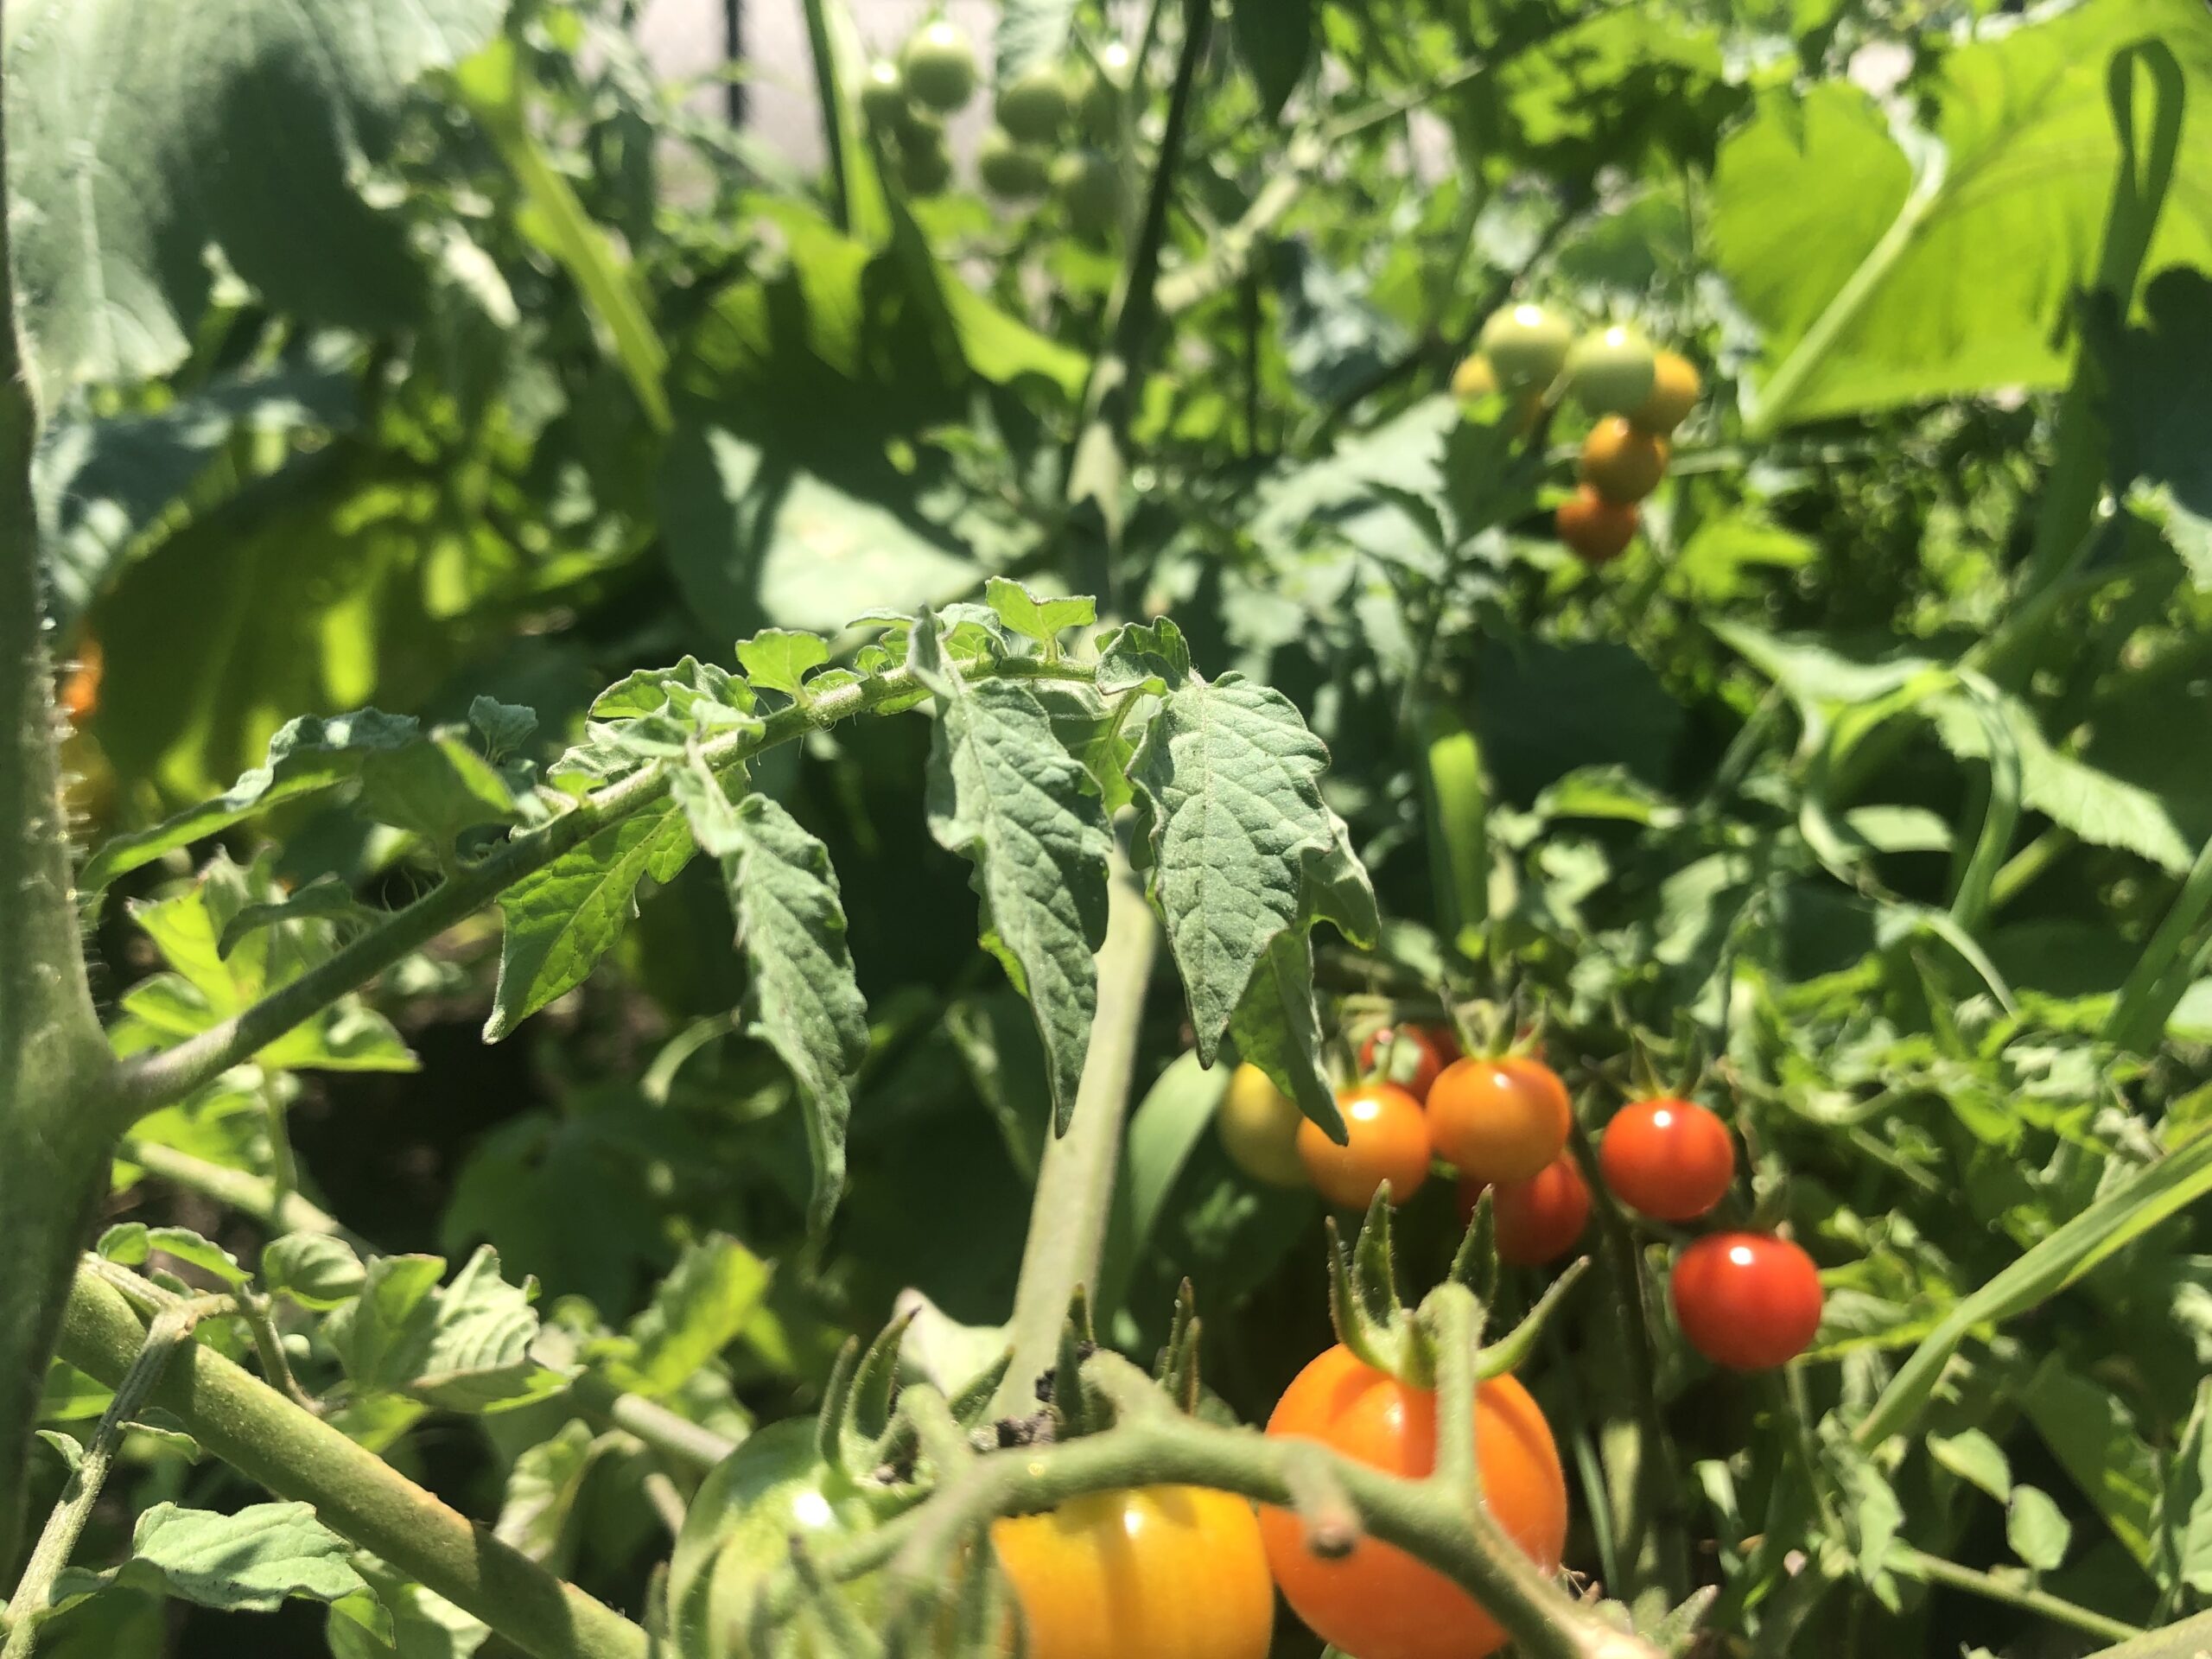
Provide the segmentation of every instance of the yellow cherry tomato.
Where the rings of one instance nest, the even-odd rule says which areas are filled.
[[[1306,1172],[1297,1147],[1298,1129],[1304,1118],[1294,1101],[1281,1092],[1259,1067],[1247,1063],[1236,1067],[1217,1116],[1217,1130],[1232,1162],[1253,1179],[1270,1185],[1294,1187],[1307,1185]]]

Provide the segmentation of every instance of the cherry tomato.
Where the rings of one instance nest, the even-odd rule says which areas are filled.
[[[1107,238],[1120,222],[1122,190],[1120,170],[1112,156],[1087,149],[1059,158],[1052,166],[1052,181],[1066,207],[1071,225],[1081,236],[1094,240]]]
[[[1610,502],[1586,484],[1576,496],[1557,507],[1554,522],[1559,540],[1591,565],[1603,565],[1618,556],[1635,537],[1641,515],[1635,505]]]
[[[1274,1600],[1258,1522],[1249,1502],[1234,1495],[1192,1486],[1158,1485],[1084,1496],[1045,1514],[1000,1519],[990,1525],[992,1544],[1024,1616],[1029,1659],[1264,1659],[1272,1637]]]
[[[1276,1581],[1297,1614],[1324,1639],[1360,1659],[1479,1659],[1503,1644],[1505,1633],[1480,1605],[1448,1579],[1392,1546],[1366,1538],[1340,1560],[1324,1560],[1307,1551],[1296,1515],[1270,1507],[1261,1511],[1260,1525]],[[1400,1477],[1423,1477],[1434,1470],[1436,1396],[1370,1368],[1341,1345],[1323,1352],[1291,1382],[1269,1419],[1268,1434],[1319,1440],[1344,1455]],[[1567,1493],[1560,1459],[1546,1421],[1526,1389],[1511,1376],[1481,1382],[1476,1395],[1475,1438],[1484,1503],[1501,1526],[1547,1574],[1558,1567],[1567,1533]]]
[[[1670,1294],[1678,1323],[1690,1344],[1715,1364],[1743,1371],[1766,1370],[1786,1363],[1809,1346],[1821,1324],[1822,1293],[1814,1262],[1796,1243],[1772,1236],[1732,1231],[1700,1237],[1681,1254],[1671,1274]]]
[[[994,128],[979,142],[976,159],[978,177],[986,189],[995,195],[1007,200],[1027,200],[1042,194],[1048,182],[1048,169],[1042,156],[1016,142],[1007,131]]]
[[[1567,1142],[1573,1115],[1564,1084],[1541,1060],[1510,1056],[1499,1058],[1465,1058],[1446,1067],[1427,1098],[1427,1118],[1437,1154],[1457,1167],[1461,1174],[1483,1182],[1521,1181],[1533,1178],[1558,1156]]]
[[[1071,111],[1071,99],[1066,78],[1054,65],[1043,64],[1023,72],[1000,86],[994,104],[999,124],[1017,140],[1037,144],[1050,143],[1057,138]]]
[[[1567,1254],[1582,1236],[1591,1208],[1591,1195],[1573,1155],[1564,1152],[1530,1179],[1491,1184],[1497,1249],[1501,1261],[1516,1266],[1537,1266]],[[1461,1177],[1459,1192],[1462,1224],[1471,1221],[1476,1202],[1486,1184]]]
[[[896,127],[906,114],[908,103],[904,78],[896,64],[887,60],[876,60],[868,67],[859,95],[863,112],[870,121],[882,127]]]
[[[677,1653],[738,1656],[748,1649],[744,1632],[753,1598],[773,1570],[789,1562],[789,1538],[797,1533],[824,1548],[874,1526],[873,1514],[855,1490],[818,1459],[812,1421],[791,1419],[760,1429],[710,1472],[690,1506],[670,1564],[668,1605]],[[865,1579],[852,1592],[862,1611],[871,1605],[874,1587]]]
[[[1096,54],[1096,72],[1085,75],[1076,101],[1077,122],[1084,136],[1095,143],[1108,143],[1117,138],[1122,118],[1122,102],[1133,74],[1133,56],[1127,46],[1117,40],[1106,43]]]
[[[1436,1078],[1458,1045],[1452,1041],[1447,1050],[1445,1035],[1433,1028],[1405,1024],[1381,1027],[1364,1040],[1357,1053],[1362,1071],[1402,1086],[1418,1101],[1426,1102]]]
[[[1734,1148],[1727,1128],[1716,1115],[1695,1103],[1669,1097],[1633,1103],[1617,1114],[1605,1128],[1599,1149],[1599,1169],[1607,1186],[1626,1205],[1654,1219],[1681,1224],[1710,1213],[1726,1194],[1734,1173]]]
[[[923,25],[906,43],[900,60],[907,89],[912,98],[937,111],[950,112],[963,107],[972,96],[976,80],[976,58],[964,32],[946,18],[937,18]]]
[[[1301,1187],[1308,1184],[1298,1143],[1300,1128],[1306,1121],[1294,1101],[1281,1092],[1259,1067],[1247,1063],[1236,1066],[1217,1115],[1217,1130],[1231,1162],[1255,1179],[1275,1185]]]
[[[1649,344],[1635,328],[1616,324],[1577,340],[1566,359],[1567,391],[1592,414],[1624,414],[1639,408],[1652,393],[1656,383],[1655,355]]]
[[[1693,409],[1702,388],[1698,370],[1685,358],[1673,351],[1661,350],[1654,357],[1655,379],[1650,395],[1630,414],[1629,418],[1643,429],[1661,437],[1670,435]]]
[[[1346,1209],[1365,1209],[1383,1181],[1389,1182],[1391,1203],[1402,1205],[1427,1178],[1431,1157],[1430,1132],[1420,1103],[1403,1089],[1389,1083],[1371,1083],[1338,1092],[1338,1102],[1349,1133],[1348,1143],[1338,1147],[1311,1120],[1301,1120],[1297,1131],[1297,1148],[1309,1180],[1330,1203]]]
[[[1610,503],[1634,503],[1650,494],[1665,474],[1669,453],[1669,444],[1618,416],[1609,416],[1598,422],[1586,439],[1580,457],[1580,480]]]
[[[1521,303],[1495,312],[1484,323],[1478,342],[1499,383],[1509,389],[1542,390],[1557,378],[1573,339],[1571,326],[1556,312],[1541,304]]]
[[[950,181],[953,169],[950,152],[942,137],[918,127],[909,130],[900,146],[900,178],[906,190],[914,196],[929,196],[941,193]]]

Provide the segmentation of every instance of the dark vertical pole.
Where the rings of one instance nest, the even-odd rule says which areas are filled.
[[[744,61],[742,15],[744,0],[723,0],[726,63],[734,70]],[[743,79],[733,74],[726,85],[726,105],[728,118],[732,126],[741,128],[745,124],[747,111],[747,86]]]

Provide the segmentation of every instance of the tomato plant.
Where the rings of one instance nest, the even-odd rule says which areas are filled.
[[[0,421],[0,1659],[252,1653],[615,1659],[994,1651],[1022,1617],[1015,1537],[1268,1510],[1274,1563],[1325,1630],[1469,1603],[1530,1659],[2050,1652],[2212,1641],[2212,17],[2197,0],[2068,0],[2030,8],[1333,0],[796,5],[782,27],[710,0],[22,0],[6,12]],[[1526,1390],[1557,1440],[1572,1524],[1533,1557],[1501,1532],[1458,1427],[1428,1465],[1256,1433],[1334,1323],[1360,1389],[1459,1425]],[[1317,1659],[1305,1618],[1160,1628],[1101,1547],[1029,1620],[1075,1643],[1245,1642]],[[1211,1519],[1162,1567],[1197,1583]]]

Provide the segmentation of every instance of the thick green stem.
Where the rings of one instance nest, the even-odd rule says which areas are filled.
[[[373,1454],[209,1348],[195,1344],[177,1354],[149,1395],[150,1402],[176,1414],[202,1446],[282,1497],[309,1503],[325,1524],[484,1621],[534,1659],[645,1659],[644,1630],[538,1565],[408,1480]],[[63,1358],[105,1383],[119,1386],[146,1344],[146,1330],[122,1295],[95,1275],[80,1273],[70,1288],[59,1347]]]
[[[1979,1596],[2109,1640],[2124,1640],[2144,1634],[2140,1629],[2032,1587],[2018,1585],[1900,1543],[1893,1544],[1885,1563],[1904,1575]]]
[[[2207,1611],[2168,1626],[2138,1636],[2090,1656],[2088,1659],[2199,1659],[2212,1648],[2212,1611]]]
[[[1119,1164],[1143,1007],[1158,948],[1158,924],[1119,844],[1113,853],[1108,931],[1097,957],[1100,997],[1069,1131],[1048,1143],[1041,1162],[1009,1332],[1014,1357],[993,1404],[1000,1414],[1020,1414],[1033,1408],[1033,1389],[1039,1374],[1053,1362],[1071,1298],[1078,1285],[1095,1294]]]
[[[339,1237],[363,1251],[370,1248],[365,1241],[296,1191],[281,1191],[272,1179],[213,1163],[159,1143],[137,1141],[125,1137],[118,1154],[158,1177],[247,1214],[276,1231],[319,1234]]]
[[[107,1170],[112,1064],[88,989],[73,896],[66,820],[60,794],[51,668],[45,643],[40,556],[29,475],[38,419],[17,339],[5,225],[0,225],[0,1215],[7,1217],[10,1265],[0,1279],[0,1567],[16,1558],[29,1433],[70,1275]],[[5,176],[5,137],[0,134],[0,179]]]
[[[120,1085],[126,1122],[174,1101],[216,1077],[488,904],[506,888],[607,828],[668,796],[670,767],[658,762],[600,791],[542,828],[511,840],[303,975],[238,1014],[172,1048],[138,1059],[125,1069]],[[912,689],[910,677],[902,666],[836,688],[700,747],[701,756],[718,772],[746,761],[771,748],[893,701]],[[1092,671],[1079,664],[1013,659],[963,668],[969,678],[1023,677],[1084,680]]]

